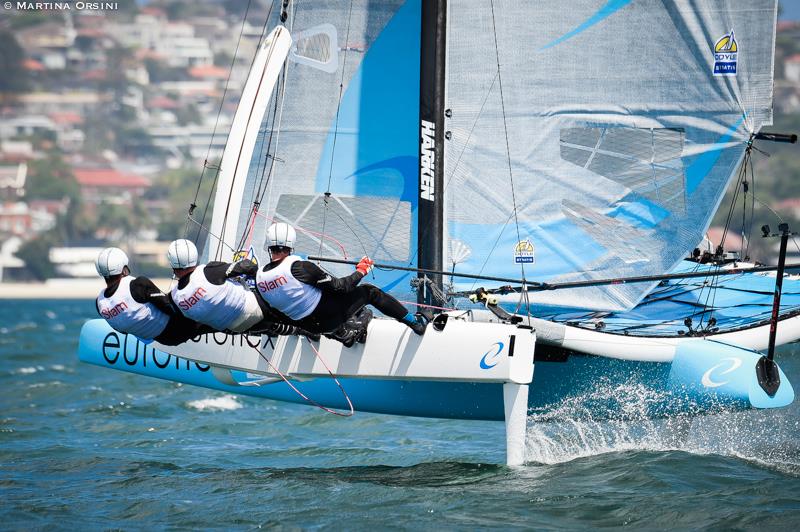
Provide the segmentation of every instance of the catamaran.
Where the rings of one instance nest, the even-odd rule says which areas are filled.
[[[207,260],[230,260],[243,250],[267,259],[259,247],[272,221],[290,222],[299,231],[295,252],[319,261],[334,274],[350,273],[350,259],[368,254],[380,265],[367,281],[437,314],[421,338],[396,321],[377,317],[369,323],[365,342],[348,348],[331,339],[208,334],[176,347],[148,345],[92,319],[81,332],[79,358],[92,364],[250,396],[399,415],[505,421],[508,464],[524,462],[527,413],[545,412],[600,385],[635,383],[656,391],[660,399],[647,404],[648,415],[694,414],[729,408],[775,408],[793,402],[793,387],[773,359],[774,346],[800,339],[800,281],[783,271],[789,227],[779,227],[782,249],[779,269],[755,266],[719,250],[686,261],[701,240],[730,185],[746,190],[753,147],[768,140],[793,141],[793,136],[761,133],[771,122],[777,1],[719,0],[664,2],[653,0],[586,0],[564,3],[469,0],[333,0],[300,6],[284,1],[273,5],[239,103],[219,168],[206,164],[216,183],[210,226],[192,203],[187,236],[204,240]],[[625,416],[612,408],[597,415]]]

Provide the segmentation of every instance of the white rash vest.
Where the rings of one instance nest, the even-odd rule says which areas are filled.
[[[245,310],[246,301],[248,290],[238,283],[229,279],[219,286],[208,281],[204,273],[205,264],[196,268],[190,275],[188,283],[180,290],[176,284],[171,291],[173,300],[183,314],[194,321],[208,325],[220,331],[228,330],[237,321]]]
[[[311,314],[319,303],[322,294],[319,288],[301,282],[292,275],[291,268],[294,263],[302,259],[295,255],[290,255],[275,267],[266,271],[260,269],[256,276],[256,285],[260,295],[270,306],[280,311],[293,320],[299,320]]]
[[[150,303],[140,303],[133,298],[130,289],[130,284],[135,279],[131,276],[126,276],[121,279],[115,292],[109,298],[104,295],[105,289],[101,291],[97,299],[97,307],[102,317],[117,331],[134,335],[144,340],[153,339],[163,332],[169,320],[169,316]]]

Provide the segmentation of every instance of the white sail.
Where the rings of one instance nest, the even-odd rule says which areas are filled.
[[[568,10],[559,2],[473,1],[450,2],[448,16],[446,128],[452,137],[445,144],[445,187],[449,238],[470,246],[470,258],[455,262],[457,271],[552,282],[665,273],[671,270],[700,241],[741,159],[751,134],[771,123],[772,85],[776,1],[714,0],[665,2],[653,0],[585,0],[570,2]],[[633,307],[653,286],[638,284],[531,294],[533,302],[617,311]]]

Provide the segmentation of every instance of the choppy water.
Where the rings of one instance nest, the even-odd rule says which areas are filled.
[[[430,420],[361,414],[343,420],[310,408],[234,396],[90,366],[78,362],[75,352],[79,327],[92,313],[92,302],[3,302],[0,310],[0,529],[191,529],[312,528],[339,529],[502,528],[571,529],[627,526],[650,529],[683,529],[696,528],[788,530],[800,528],[800,406],[769,412],[752,411],[685,421],[594,422],[570,420],[581,405],[565,404],[549,422],[529,423],[527,466],[518,469],[495,465],[503,460],[503,432],[501,423]],[[800,354],[796,345],[779,351],[779,362],[800,389]],[[647,391],[634,389],[616,391],[646,402]]]

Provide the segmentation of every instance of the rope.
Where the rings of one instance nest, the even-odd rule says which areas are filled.
[[[274,372],[299,396],[309,404],[329,413],[335,415],[343,417],[351,417],[354,413],[354,408],[350,398],[337,378],[326,363],[312,342],[308,342],[312,348],[318,360],[322,363],[326,370],[333,379],[348,404],[349,412],[341,412],[325,406],[310,398],[298,389],[289,379],[284,373],[280,371],[262,351],[256,346],[251,346],[267,363]]]
[[[226,202],[222,225],[222,232],[224,235],[228,222],[228,215],[232,206],[231,205],[231,195],[236,182],[232,178]],[[259,52],[259,50],[263,41],[269,18],[267,18],[263,27],[256,54],[254,58],[253,63]],[[261,83],[263,83],[265,72],[262,72],[261,76],[261,80],[255,94],[254,101],[257,100],[261,91]],[[251,108],[247,119],[246,128],[249,128],[252,117],[253,109]],[[222,256],[221,249],[218,245],[217,259],[221,260]],[[234,172],[234,179],[239,166],[240,159],[238,157],[236,163],[236,168]],[[241,248],[244,240],[244,232],[242,238],[239,242],[238,247]],[[239,148],[239,154],[241,155],[244,144],[241,144]],[[272,57],[271,51],[267,61],[269,62]],[[244,143],[244,136],[241,141]],[[246,171],[248,168],[242,168]],[[239,208],[239,206],[235,206],[234,208]],[[259,124],[259,131],[260,129],[260,121]],[[259,203],[257,199],[256,204]]]
[[[338,135],[338,127],[341,105],[343,94],[343,82],[346,70],[347,54],[352,16],[353,0],[351,0],[349,5],[347,29],[346,32],[342,68],[339,89],[339,95],[338,99],[334,125],[334,133],[332,142],[331,157],[327,186],[323,202],[324,206],[323,213],[323,218],[321,230],[324,234],[326,225],[328,208],[328,199],[331,195],[330,189],[332,178],[332,172],[335,156],[336,143]],[[322,243],[321,240],[318,254],[322,255]],[[345,224],[355,235],[355,232],[345,223]],[[364,251],[366,255],[366,249]]]
[[[239,35],[225,84],[222,96],[216,117],[214,126],[201,173],[196,190],[194,199],[190,205],[187,217],[187,222],[184,231],[184,237],[188,237],[189,224],[189,220],[192,216],[194,210],[197,206],[197,202],[204,177],[206,169],[208,168],[208,160],[215,137],[224,103],[228,90],[230,78],[237,57],[243,34],[244,28],[251,4],[252,0],[248,0]],[[212,194],[220,171],[220,167],[216,166],[215,178],[206,204],[200,226],[201,228],[204,222]],[[200,229],[193,240],[196,243],[200,235]],[[271,13],[272,7],[269,8]]]
[[[752,157],[749,162],[750,164],[750,171],[752,187],[751,202],[751,207],[750,224],[746,234],[747,242],[744,259],[749,261],[749,250],[750,244],[752,237],[752,230],[755,217],[755,205],[756,183],[754,170],[753,166]]]
[[[256,192],[254,201],[248,214],[248,218],[243,232],[238,245],[239,249],[244,249],[251,244],[259,208],[272,177],[275,166],[276,157],[274,153],[270,154],[271,145],[275,136],[275,151],[277,151],[277,146],[280,133],[280,118],[277,118],[278,114],[278,99],[281,100],[280,112],[282,117],[283,106],[285,91],[285,85],[283,86],[279,83],[275,88],[273,110],[269,137],[266,143],[262,141],[261,150],[259,154],[259,160],[262,156],[265,144],[267,153],[264,157],[264,164],[258,182],[255,187]],[[285,65],[284,70],[281,75],[283,84],[285,82]],[[278,131],[275,135],[275,121],[278,121]],[[269,170],[267,173],[267,160],[270,160]]]
[[[492,23],[497,69],[497,77],[500,94],[501,106],[503,121],[508,170],[511,188],[513,215],[516,230],[517,242],[521,242],[521,237],[519,227],[518,211],[516,201],[508,132],[507,119],[505,109],[504,96],[501,72],[501,66],[499,58],[499,48],[498,44],[493,0],[491,0]],[[526,306],[526,312],[528,316],[528,325],[530,325],[530,305],[528,291],[524,289],[521,293],[521,297],[515,313],[518,313],[524,301]],[[525,286],[525,270],[524,263],[520,261],[521,278]]]
[[[239,247],[243,249],[246,243],[251,245],[259,209],[274,174],[275,162],[281,160],[276,156],[278,149],[285,101],[286,87],[288,80],[288,62],[283,65],[280,81],[276,85],[273,101],[272,119],[270,125],[270,135],[267,146],[267,153],[263,169],[256,187],[255,199],[248,215],[247,229],[243,232]],[[288,18],[289,0],[283,0],[280,19],[284,24]],[[289,32],[293,32],[294,17],[292,17],[289,24]],[[273,134],[275,139],[275,144],[273,154],[269,155],[272,144]],[[266,159],[272,159],[268,172],[266,172]],[[277,104],[280,98],[280,106]],[[297,8],[292,6],[293,10]]]
[[[437,310],[448,311],[456,311],[461,309],[453,307],[445,307],[432,305],[409,301],[402,301],[401,299],[400,303],[420,307],[429,308]]]
[[[718,244],[715,251],[722,250],[729,230],[739,193],[746,171],[746,161],[749,156],[751,149],[749,145],[745,152],[744,159],[740,168],[733,196],[726,219],[721,240]]]
[[[305,233],[319,237],[321,242],[326,239],[331,241],[335,243],[340,249],[342,253],[344,260],[348,258],[346,250],[343,244],[338,240],[330,236],[323,233],[318,232],[303,228],[299,226],[294,226],[296,230]],[[279,219],[275,217],[271,217],[259,212],[255,215],[263,217],[266,221],[275,222],[279,221]]]
[[[198,226],[198,235],[201,230],[205,230],[207,234],[217,239],[222,243],[222,236],[212,233],[208,227],[204,226],[199,222],[193,218],[189,218],[189,222],[194,224]],[[238,250],[233,249],[230,245],[223,242],[223,245],[227,247],[234,253]]]

